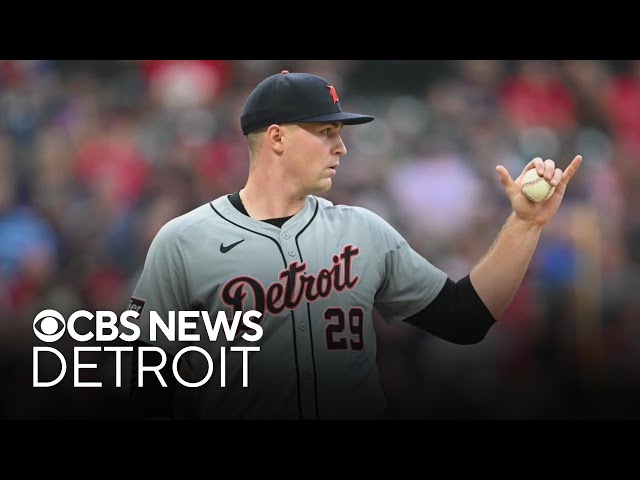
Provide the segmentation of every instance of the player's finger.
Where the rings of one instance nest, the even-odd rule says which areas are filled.
[[[582,162],[582,156],[577,154],[571,163],[565,170],[563,174],[561,183],[566,186],[577,171],[580,166]]]
[[[496,168],[500,178],[500,180],[507,195],[511,196],[517,188],[517,186],[504,166],[498,165]]]
[[[553,175],[550,181],[549,180],[550,185],[554,187],[558,185],[562,179],[563,171],[559,168],[555,168],[554,174]]]
[[[536,157],[530,161],[525,167],[523,170],[521,175],[524,175],[525,172],[533,168],[535,168],[540,176],[542,176],[544,171],[544,163],[541,157]]]
[[[555,171],[555,163],[552,159],[548,159],[544,162],[543,173],[543,177],[548,181],[549,181],[553,178]]]

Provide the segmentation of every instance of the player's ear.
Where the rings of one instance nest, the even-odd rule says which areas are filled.
[[[281,125],[273,124],[267,128],[266,134],[267,140],[271,148],[278,153],[282,153],[284,149],[283,139],[284,129]]]

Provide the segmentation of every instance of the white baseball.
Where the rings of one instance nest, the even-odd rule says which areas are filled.
[[[547,180],[539,176],[535,168],[533,168],[526,172],[522,180],[522,192],[528,199],[536,203],[546,201],[553,193],[556,187],[552,187]]]

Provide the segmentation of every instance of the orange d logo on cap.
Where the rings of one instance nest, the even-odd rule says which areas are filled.
[[[334,104],[339,102],[339,99],[337,93],[335,89],[332,85],[327,85],[327,87],[334,103]]]

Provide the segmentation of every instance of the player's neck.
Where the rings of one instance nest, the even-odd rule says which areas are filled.
[[[249,178],[247,184],[240,192],[242,202],[250,217],[260,220],[293,216],[297,213],[304,207],[307,196],[287,191],[281,184],[277,183],[273,184],[269,182],[256,182]]]

